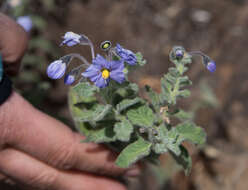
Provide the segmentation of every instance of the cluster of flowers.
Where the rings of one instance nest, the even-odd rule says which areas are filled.
[[[101,49],[107,52],[107,57],[105,58],[97,53],[95,58],[94,48],[91,42],[88,37],[82,34],[81,35],[71,32],[67,32],[63,37],[62,45],[66,45],[70,47],[77,45],[88,45],[91,47],[92,61],[92,65],[82,56],[78,54],[70,54],[63,57],[53,62],[48,66],[47,71],[47,75],[52,79],[61,79],[65,74],[64,83],[70,85],[76,81],[79,76],[90,79],[97,87],[102,88],[108,86],[110,80],[114,80],[121,84],[125,79],[125,72],[124,74],[125,63],[128,65],[137,65],[137,60],[136,55],[131,51],[123,48],[119,43],[112,49],[110,41],[106,41],[101,44]],[[201,56],[203,59],[203,63],[210,72],[214,72],[216,69],[216,65],[214,61],[206,55],[199,51],[195,51],[188,54]],[[81,60],[83,64],[75,68],[70,71],[65,75],[67,69],[70,63],[73,58],[77,58]],[[179,49],[176,53],[176,58],[179,59],[183,58],[185,52]],[[81,71],[82,68],[86,68],[84,72]],[[117,56],[118,60],[112,58]]]
[[[136,55],[131,51],[123,48],[121,45],[117,44],[115,48],[111,48],[111,43],[108,41],[103,42],[101,45],[102,49],[108,53],[106,58],[98,54],[94,57],[94,49],[92,43],[85,35],[81,35],[71,32],[67,32],[63,37],[63,41],[60,45],[74,46],[78,44],[81,45],[88,45],[91,47],[92,59],[92,64],[89,64],[86,59],[82,56],[78,54],[70,54],[63,57],[53,62],[48,66],[47,70],[47,74],[50,78],[54,79],[58,79],[62,78],[65,74],[70,62],[71,62],[72,58],[79,58],[84,63],[78,67],[73,69],[65,76],[64,80],[65,84],[70,85],[75,82],[76,78],[81,75],[82,77],[90,79],[97,87],[102,88],[106,87],[109,83],[110,80],[114,80],[119,83],[125,82],[125,72],[124,74],[125,63],[129,65],[137,65],[137,60]],[[87,69],[83,72],[81,72],[82,67]],[[119,60],[113,60],[114,55]]]

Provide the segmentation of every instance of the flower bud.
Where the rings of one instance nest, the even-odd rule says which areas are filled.
[[[76,45],[80,43],[80,38],[82,37],[78,34],[71,32],[66,32],[64,36],[63,37],[64,40],[63,41],[61,44],[62,45],[66,44],[66,45],[70,47]]]
[[[61,60],[57,60],[53,62],[48,66],[47,70],[47,74],[49,78],[54,79],[58,79],[62,78],[65,73],[66,69],[66,63]]]
[[[31,18],[28,16],[21,16],[17,18],[17,23],[23,27],[26,32],[30,32],[32,28],[33,24]]]
[[[208,62],[206,66],[207,68],[210,72],[215,72],[216,68],[216,65],[214,61],[209,61],[211,62]]]
[[[70,85],[74,83],[75,81],[75,76],[74,75],[69,73],[69,74],[66,75],[64,79],[64,83],[67,85]]]

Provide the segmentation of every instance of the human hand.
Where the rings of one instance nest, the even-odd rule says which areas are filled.
[[[4,104],[0,106],[0,174],[2,179],[9,178],[15,182],[31,188],[39,189],[70,190],[80,190],[84,189],[89,190],[93,189],[122,190],[126,188],[115,180],[101,175],[116,176],[122,175],[135,176],[140,171],[136,168],[126,170],[116,167],[114,163],[116,155],[103,146],[90,143],[85,144],[79,143],[84,137],[71,131],[67,126],[37,110],[21,97],[21,96],[14,92],[8,100]],[[14,75],[18,73],[20,60],[24,53],[27,46],[27,36],[23,29],[10,19],[4,15],[0,13],[0,51],[3,57],[5,70],[10,75]]]

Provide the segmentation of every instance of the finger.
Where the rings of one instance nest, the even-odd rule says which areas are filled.
[[[120,175],[126,173],[126,175],[132,176],[137,175],[138,172],[136,168],[127,172],[127,171],[116,166],[114,162],[117,155],[107,149],[103,146],[91,143],[79,143],[83,138],[82,136],[72,132],[69,128],[60,122],[46,115],[35,109],[18,95],[15,92],[6,104],[2,105],[2,109],[11,110],[5,117],[5,123],[8,123],[8,131],[4,137],[9,144],[15,148],[27,153],[55,167],[62,169],[77,169],[83,171],[95,172],[99,174]]]
[[[19,72],[20,62],[21,58],[22,58],[27,47],[27,44],[28,38],[26,33],[16,22],[5,15],[1,13],[0,14],[0,53],[2,54],[5,68],[6,72],[11,75],[17,74],[18,70]]]
[[[122,185],[117,182],[113,180],[108,178],[91,175],[85,173],[60,171],[53,168],[19,151],[9,148],[8,148],[0,152],[0,171],[14,180],[30,187],[41,189],[68,190],[93,190],[97,189],[106,190],[112,189],[117,190],[123,190],[125,189]]]

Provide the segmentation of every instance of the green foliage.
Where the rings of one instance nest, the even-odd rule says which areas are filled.
[[[182,166],[187,175],[190,171],[192,162],[189,154],[182,144],[185,140],[197,145],[201,145],[205,143],[206,137],[204,130],[193,123],[193,113],[185,111],[176,107],[177,99],[188,97],[190,92],[186,87],[192,84],[188,77],[183,74],[188,70],[188,65],[191,61],[191,57],[185,52],[185,56],[181,60],[173,57],[173,50],[170,57],[176,67],[169,68],[169,72],[161,78],[161,93],[154,92],[151,87],[147,86],[145,88],[149,100],[144,99],[138,95],[139,89],[137,85],[128,81],[121,84],[111,82],[109,86],[103,89],[99,89],[89,82],[82,82],[71,88],[69,96],[69,101],[71,112],[78,130],[86,136],[86,142],[105,143],[112,147],[120,153],[116,161],[117,166],[125,168],[140,160],[148,160],[154,163],[158,163],[158,156],[164,153],[169,153],[174,157],[178,164]],[[137,52],[136,57],[140,66],[146,64],[141,54]],[[177,118],[177,122],[173,127],[169,121],[173,118]],[[127,65],[126,70],[131,69]]]
[[[176,155],[172,153],[172,155],[178,164],[184,169],[185,175],[189,175],[192,167],[192,160],[186,148],[181,145],[179,148],[180,148],[180,152],[181,152],[179,156]]]
[[[71,92],[72,98],[72,103],[74,104],[83,103],[87,103],[91,102],[96,101],[96,97],[94,96],[98,89],[93,85],[92,85],[88,82],[81,82],[83,83],[78,83],[73,89],[72,94]]]
[[[141,137],[139,137],[138,140],[130,144],[121,152],[116,161],[116,163],[119,167],[123,168],[127,168],[128,167],[135,162],[140,159],[145,157],[146,156],[150,154],[152,144],[150,142],[146,141]]]
[[[116,107],[118,112],[121,113],[123,111],[124,111],[130,107],[137,104],[142,102],[142,99],[137,97],[138,98],[130,99],[126,99],[122,101],[118,104],[117,105]]]
[[[144,105],[142,106],[137,108],[131,109],[127,112],[127,116],[128,118],[132,123],[133,124],[142,127],[147,127],[145,128],[152,127],[152,126],[155,120],[155,115],[154,115],[152,110],[146,105]]]
[[[128,142],[130,139],[132,132],[133,134],[134,129],[132,124],[126,119],[122,119],[122,121],[115,124],[114,129],[115,135],[116,133],[116,138],[121,141],[126,142]]]

